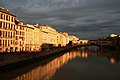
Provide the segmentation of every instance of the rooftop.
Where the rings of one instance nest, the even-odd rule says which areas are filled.
[[[4,9],[5,8],[0,7],[0,12],[2,12],[13,16],[16,17],[13,13],[8,10]]]

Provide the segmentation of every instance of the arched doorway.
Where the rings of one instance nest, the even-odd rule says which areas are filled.
[[[22,51],[24,51],[24,47],[22,47]]]
[[[13,52],[13,47],[10,47],[10,52]]]
[[[19,51],[18,50],[17,46],[16,48],[15,46],[15,52]]]
[[[6,52],[8,52],[9,51],[7,47],[5,51]]]
[[[21,47],[20,49],[20,53],[22,51]]]

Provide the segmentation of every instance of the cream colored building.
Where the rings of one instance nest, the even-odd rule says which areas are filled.
[[[41,40],[41,32],[40,27],[41,26],[37,25],[26,24],[25,29],[25,51],[39,51],[40,49],[41,43],[42,45]]]
[[[9,11],[4,9],[5,8],[0,8],[0,52],[14,52],[15,50],[15,29],[16,25],[15,22],[16,16],[14,15]]]
[[[42,35],[41,37],[42,41],[41,39],[42,43],[43,44],[53,44],[54,46],[58,46],[57,39],[57,31],[53,28],[49,26],[40,26],[40,29],[42,32],[41,36]]]
[[[74,44],[78,44],[79,42],[79,38],[75,36],[69,36],[69,41],[72,41],[73,46]]]
[[[79,38],[75,36],[69,36],[69,41],[70,41],[77,40],[75,41],[79,40]]]
[[[39,51],[42,44],[41,41],[41,33],[42,33],[40,29],[40,26],[38,25],[34,25],[34,49],[35,51]]]
[[[15,40],[16,38],[15,43],[15,51],[17,52],[21,51],[25,51],[25,47],[24,43],[25,37],[24,25],[22,21],[17,21],[19,22],[16,27],[16,31]]]
[[[61,39],[62,33],[57,32],[57,42],[58,46],[62,46],[62,37]]]
[[[67,32],[63,32],[63,34],[66,38],[66,39],[65,43],[66,41],[66,46],[69,42],[69,36]]]
[[[69,38],[68,33],[63,33],[59,32],[61,33],[57,33],[57,39],[58,45],[63,47],[67,45],[69,42]]]
[[[58,46],[62,46],[61,47],[65,45],[63,41],[63,36],[64,36],[61,32],[59,33],[58,31],[57,36],[57,40]]]
[[[115,34],[110,34],[110,37],[117,37],[119,35]]]
[[[25,51],[33,51],[35,47],[34,46],[34,26],[29,24],[26,24],[24,29],[25,31],[25,43],[24,41],[25,47]]]
[[[66,37],[63,33],[62,38],[62,45],[65,46],[68,44],[67,39],[67,35]]]

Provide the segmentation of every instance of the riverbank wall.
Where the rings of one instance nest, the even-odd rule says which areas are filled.
[[[12,68],[18,67],[19,66],[20,68],[21,65],[28,64],[32,64],[32,62],[34,62],[46,59],[59,54],[62,54],[75,48],[77,48],[77,46],[67,46],[65,47],[57,48],[52,50],[37,52],[18,52],[14,53],[16,52],[12,53],[8,53],[0,54],[0,71],[8,70]]]

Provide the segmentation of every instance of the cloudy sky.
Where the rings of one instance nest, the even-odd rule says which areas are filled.
[[[11,11],[19,18],[17,19],[24,21],[25,23],[29,23],[34,24],[38,23],[41,25],[50,25],[57,29],[59,31],[65,31],[72,35],[75,35],[81,39],[96,39],[102,37],[108,36],[111,32],[112,33],[120,34],[120,0],[0,0],[0,6],[10,10]]]

